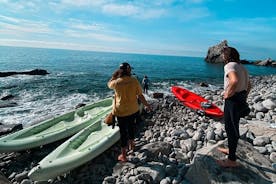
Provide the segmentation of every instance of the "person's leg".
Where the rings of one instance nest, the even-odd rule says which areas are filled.
[[[134,115],[129,116],[128,123],[128,128],[129,144],[129,148],[130,150],[134,150],[135,145],[134,141],[135,135],[136,126],[135,128],[135,121],[137,114],[137,113],[132,114]]]
[[[118,157],[118,160],[123,161],[127,161],[126,154],[127,147],[128,143],[127,126],[127,124],[124,117],[117,117],[119,129],[120,129],[120,135],[121,149],[121,153]]]
[[[144,83],[143,90],[145,94],[146,91],[146,85]]]
[[[230,149],[221,148],[217,149],[220,151],[227,154],[228,152],[228,159],[224,160],[219,160],[218,163],[220,166],[227,167],[235,167],[239,165],[236,162],[236,151],[239,135],[238,126],[237,128],[238,123],[236,121],[238,120],[236,116],[235,116],[237,113],[235,107],[236,106],[235,102],[229,100],[225,100],[224,112],[224,116],[225,130],[227,134],[228,140],[228,148]]]
[[[230,116],[231,120],[231,122],[230,120],[231,125],[229,125],[231,130],[231,132],[228,139],[230,139],[228,143],[229,149],[229,154],[228,159],[234,161],[236,161],[237,157],[236,156],[236,152],[239,136],[240,138],[239,131],[239,122],[240,118],[238,110],[238,104],[235,102],[231,102]]]
[[[145,88],[146,90],[146,94],[148,94],[148,86],[147,84]]]

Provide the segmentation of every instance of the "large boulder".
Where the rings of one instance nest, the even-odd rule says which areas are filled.
[[[0,100],[4,100],[2,101],[6,100],[9,100],[15,97],[13,96],[15,95],[8,94],[10,95],[7,95],[3,97],[2,96]]]
[[[0,136],[5,135],[10,133],[15,132],[19,130],[23,129],[23,128],[22,124],[7,124],[9,125],[0,124]]]
[[[270,123],[265,121],[255,120],[247,120],[248,123],[242,126],[245,127],[256,136],[265,136],[270,137],[270,140],[276,142],[276,132],[275,128],[270,127]]]
[[[224,159],[225,155],[216,150],[220,146],[225,146],[226,141],[220,141],[215,145],[203,148],[197,151],[195,156],[190,167],[185,176],[192,184],[208,184],[239,183],[245,184],[250,183],[267,184],[271,184],[272,182],[276,182],[276,171],[271,167],[271,163],[265,156],[261,154],[249,143],[240,139],[237,150],[238,162],[242,165],[237,168],[222,168],[216,163],[216,159]]]
[[[209,47],[207,55],[205,59],[206,62],[213,63],[222,63],[224,62],[221,56],[223,48],[228,47],[227,40],[225,40],[223,41],[217,45],[210,47]]]

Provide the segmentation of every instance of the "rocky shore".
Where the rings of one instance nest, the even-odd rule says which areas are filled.
[[[215,150],[218,145],[225,144],[226,134],[224,128],[223,120],[200,115],[188,108],[184,106],[171,95],[151,101],[154,111],[143,115],[143,121],[139,123],[135,150],[128,153],[128,162],[122,164],[116,160],[120,150],[118,143],[96,158],[89,162],[60,177],[43,182],[31,181],[26,174],[44,157],[64,141],[60,141],[52,144],[26,151],[11,153],[4,153],[0,154],[0,183],[9,183],[1,178],[4,176],[12,183],[16,184],[49,183],[60,184],[117,183],[134,183],[138,184],[155,183],[165,184],[194,183],[225,183],[229,182],[236,183],[271,183],[276,182],[276,168],[274,168],[276,161],[276,75],[273,76],[251,77],[252,85],[252,90],[249,95],[248,100],[251,110],[250,115],[240,120],[240,127],[241,140],[238,149],[239,162],[242,168],[230,169],[224,169],[219,167],[214,160],[226,157]],[[215,91],[207,89],[201,91],[201,95],[222,108],[223,108],[223,101],[221,97],[222,88]]]

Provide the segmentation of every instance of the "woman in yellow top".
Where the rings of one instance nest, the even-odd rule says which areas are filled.
[[[145,107],[151,110],[151,107],[145,99],[142,93],[142,89],[137,79],[131,76],[131,66],[125,62],[120,65],[119,70],[115,71],[112,77],[107,84],[109,88],[114,90],[115,94],[115,97],[113,109],[113,113],[117,118],[118,124],[120,129],[121,141],[121,153],[118,157],[118,160],[123,161],[127,161],[126,155],[127,147],[128,145],[132,149],[134,149],[134,138],[136,113],[139,111],[139,107],[137,99],[138,97]]]

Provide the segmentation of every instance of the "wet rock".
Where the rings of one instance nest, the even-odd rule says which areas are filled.
[[[152,97],[156,99],[159,98],[163,98],[164,96],[164,94],[162,93],[156,92],[152,94],[154,96]]]
[[[208,87],[210,85],[206,84],[208,83],[202,82],[198,84],[202,87]]]
[[[3,135],[18,131],[19,130],[23,129],[23,128],[22,124],[13,124],[5,125],[1,124],[0,127],[0,136]]]
[[[49,74],[46,70],[40,69],[34,69],[34,70],[23,72],[0,72],[0,77],[7,77],[9,76],[21,74],[26,75],[45,75]]]
[[[76,104],[78,105],[74,108],[77,109],[86,105],[87,104],[82,103],[78,103],[80,104]]]
[[[14,95],[9,94],[9,95],[2,97],[0,100],[4,100],[3,101],[12,99],[13,97],[14,99]]]

